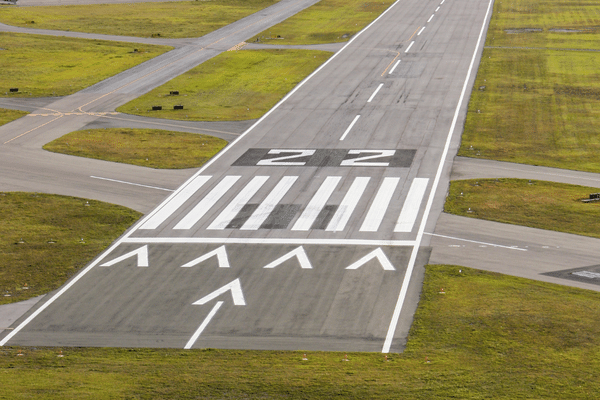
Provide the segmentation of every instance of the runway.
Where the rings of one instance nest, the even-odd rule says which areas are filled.
[[[398,1],[242,135],[179,188],[74,279],[33,310],[12,332],[0,340],[0,345],[199,347],[399,352],[403,347],[417,301],[424,267],[431,251],[425,229],[433,230],[441,209],[464,116],[491,8],[492,1],[470,0]],[[90,114],[90,120],[158,84],[201,59],[198,54],[184,46],[154,60],[152,73],[143,65],[47,107],[63,113],[67,110]],[[17,145],[46,140],[54,134],[7,136],[0,130],[2,142]],[[205,39],[211,43],[206,49],[242,41]],[[40,117],[40,122],[52,128],[55,116]]]

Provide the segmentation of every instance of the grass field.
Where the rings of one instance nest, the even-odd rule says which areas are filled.
[[[600,172],[600,134],[600,51],[588,51],[550,50],[555,48],[600,49],[600,4],[588,1],[566,2],[556,0],[497,2],[487,38],[487,47],[484,51],[470,103],[459,155],[594,172]],[[544,29],[540,32],[506,33],[506,29],[523,29],[523,27]],[[560,29],[581,29],[582,33],[551,32],[549,27]],[[522,49],[529,46],[537,49]]]
[[[137,212],[123,207],[92,200],[63,196],[34,193],[9,192],[0,194],[0,255],[0,304],[12,303],[47,293],[59,287],[72,275],[91,260],[118,237],[142,215]]]
[[[71,94],[159,55],[171,48],[163,46],[142,46],[134,44],[47,36],[6,33],[0,33],[0,59],[0,94],[4,97],[23,97],[62,96]],[[19,93],[10,93],[9,88],[19,88]],[[134,52],[135,47],[138,51]]]
[[[580,199],[587,199],[591,193],[600,192],[596,188],[541,181],[531,181],[519,179],[475,179],[452,181],[446,202],[444,211],[452,214],[506,223],[595,237],[600,237],[600,202],[583,203]]]
[[[47,144],[43,148],[49,151],[77,156],[130,164],[154,168],[167,168],[171,169],[196,168],[201,166],[224,147],[228,144],[225,140],[207,135],[150,129],[109,128],[77,131],[68,134]]]
[[[321,0],[321,1],[299,13],[253,37],[248,41],[259,41],[264,43],[279,44],[313,44],[343,42],[347,40],[362,29],[378,16],[395,1],[389,0],[375,1],[353,0]]]
[[[160,3],[135,3],[113,4],[56,6],[40,7],[6,7],[0,14],[0,22],[11,25],[32,28],[76,31],[103,34],[145,37],[176,38],[199,37],[211,32],[276,3],[279,0],[204,0]]]
[[[218,121],[246,120],[259,118],[272,107],[303,79],[331,56],[331,52],[296,50],[250,50],[225,52],[144,95],[118,108],[120,112],[160,118],[183,120]],[[163,107],[162,111],[150,111],[155,104]],[[174,105],[183,105],[183,110],[173,110]],[[179,95],[170,95],[170,91],[179,91]]]
[[[16,110],[8,109],[4,109],[0,108],[0,126],[20,118],[30,113],[28,113],[28,112]]]
[[[401,355],[390,354],[387,363],[380,353],[347,353],[349,361],[344,362],[345,352],[307,353],[307,361],[302,360],[303,352],[212,350],[77,348],[4,348],[0,349],[0,383],[7,398],[72,399],[108,399],[112,398],[157,399],[348,399],[506,399],[529,398],[558,399],[595,399],[600,388],[600,297],[599,293],[453,266],[427,266],[423,291],[405,352]]]

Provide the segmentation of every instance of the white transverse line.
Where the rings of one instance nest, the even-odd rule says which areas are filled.
[[[463,241],[467,242],[472,243],[494,247],[509,249],[511,250],[528,251],[527,249],[523,249],[516,246],[507,246],[477,241],[460,238],[430,233],[424,233],[424,234],[432,236],[450,239],[459,241]]]
[[[159,226],[175,212],[180,207],[198,190],[212,177],[210,176],[204,176],[200,175],[195,177],[189,184],[185,185],[183,190],[176,192],[175,196],[169,198],[169,200],[165,203],[148,219],[141,225],[139,229],[155,229]]]
[[[343,231],[354,210],[365,190],[370,179],[369,177],[356,177],[351,186],[339,206],[337,210],[326,229],[328,231]]]
[[[456,126],[462,104],[465,96],[478,52],[489,15],[493,0],[489,0],[488,6],[468,70],[450,128],[432,187],[419,228],[416,239],[416,243],[412,250],[411,254],[403,282],[388,330],[384,344],[382,349],[382,353],[389,353],[400,315],[404,302],[422,239],[426,223],[428,219],[446,160],[454,131]]]
[[[379,228],[391,200],[394,192],[400,180],[398,177],[385,177],[368,212],[360,229],[360,231],[367,232],[376,232]]]
[[[190,229],[218,202],[221,198],[242,176],[226,176],[177,224],[173,229],[177,230]]]
[[[409,53],[408,52],[412,46],[413,46],[415,42],[413,40],[409,45],[405,51],[405,53]]]
[[[289,190],[298,178],[298,176],[284,176],[276,186],[254,212],[241,228],[241,230],[258,230],[262,224],[277,205]]]
[[[396,232],[411,232],[415,223],[422,200],[426,190],[429,179],[425,178],[415,178],[412,183],[394,230]]]
[[[264,184],[269,178],[268,176],[257,176],[252,179],[221,213],[211,224],[207,229],[210,230],[222,230],[226,228],[233,219]]]
[[[419,35],[424,31],[426,27],[424,27],[420,29],[417,35],[417,36],[421,36]]]
[[[192,336],[187,343],[183,349],[191,349],[192,347],[211,320],[224,302],[222,301],[218,301],[204,320],[200,326]]]
[[[390,70],[388,74],[392,74],[398,65],[400,64],[401,60],[398,60],[394,65],[391,70]]]
[[[122,243],[165,244],[259,244],[282,245],[336,245],[359,246],[405,246],[412,247],[417,243],[413,240],[377,240],[355,239],[321,239],[299,238],[295,239],[289,238],[239,238],[231,237],[221,238],[215,237],[211,238],[179,237],[132,238],[131,237],[123,239]]]
[[[381,83],[374,92],[368,100],[367,102],[370,103],[374,98],[383,85],[383,83]]]
[[[311,227],[315,220],[340,181],[341,177],[337,176],[328,176],[310,201],[303,212],[294,225],[291,230],[294,231],[308,231]]]
[[[340,141],[343,141],[352,128],[358,120],[360,117],[360,115],[357,115],[353,120],[344,133],[340,139]]]
[[[292,96],[309,81],[330,63],[365,32],[375,24],[396,6],[400,3],[401,0],[396,0],[393,4],[368,25],[350,39],[343,47],[312,73],[302,81],[270,110],[251,126],[225,149],[212,158],[198,171],[153,211],[146,216],[107,249],[96,259],[77,275],[66,285],[47,301],[43,304],[3,339],[0,342],[0,346],[4,345],[34,319],[84,276],[117,247],[126,240],[155,215],[173,199],[186,189],[192,182],[225,154],[247,135],[251,132]]]
[[[428,23],[433,19],[434,15],[433,13],[428,20],[427,23]]]
[[[170,189],[162,188],[158,187],[139,184],[129,182],[118,180],[106,178],[94,176],[90,176],[90,178],[109,181],[119,183],[125,184],[142,187],[153,189],[155,189],[165,191],[174,192],[174,190]]]

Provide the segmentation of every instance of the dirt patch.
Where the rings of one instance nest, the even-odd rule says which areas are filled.
[[[564,95],[576,97],[590,98],[600,100],[600,89],[590,88],[586,87],[568,86],[562,86],[558,85],[554,87],[554,91],[555,95]]]
[[[576,29],[557,28],[551,28],[553,29],[548,29],[548,31],[558,33],[577,33],[584,32],[584,30]]]
[[[504,29],[505,33],[510,34],[528,33],[541,32],[544,30],[541,28],[520,28],[518,29]]]

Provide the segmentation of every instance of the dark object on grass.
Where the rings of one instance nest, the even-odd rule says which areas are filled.
[[[152,106],[152,110],[154,111],[158,110],[162,110],[162,106]]]
[[[182,110],[184,108],[183,105],[174,105],[173,109],[176,110]]]
[[[179,91],[170,91],[170,95],[179,95]]]
[[[12,92],[18,92],[18,88],[10,88],[9,91]]]

